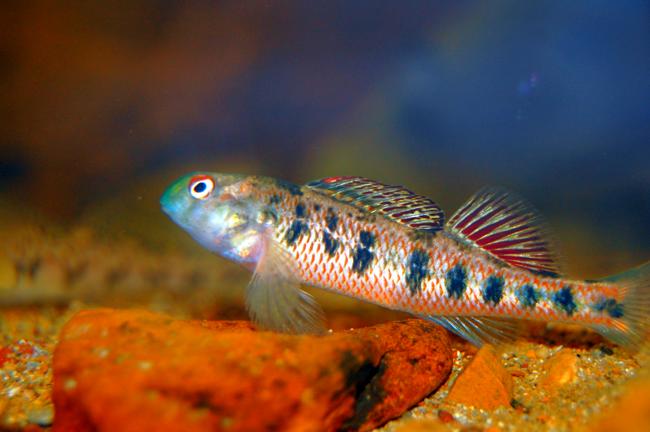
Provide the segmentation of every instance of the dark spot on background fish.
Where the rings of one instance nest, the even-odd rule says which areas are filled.
[[[308,230],[307,224],[299,220],[297,220],[292,222],[285,235],[285,239],[286,243],[290,246],[294,244],[301,235]]]
[[[485,282],[483,288],[482,292],[483,298],[485,303],[491,303],[496,306],[502,299],[503,293],[504,280],[502,277],[494,276],[489,276]]]
[[[594,309],[599,312],[605,312],[609,314],[613,318],[622,318],[624,315],[623,304],[617,302],[616,299],[610,298],[603,298],[594,305]]]
[[[516,290],[516,294],[517,298],[521,305],[528,308],[532,308],[536,305],[540,298],[540,294],[533,285],[527,284],[522,286]]]
[[[275,194],[269,198],[269,204],[279,204],[281,201],[281,199],[279,195]]]
[[[362,246],[369,248],[373,246],[375,241],[375,237],[374,236],[371,232],[367,231],[361,231],[360,235],[359,236],[359,240]]]
[[[334,212],[333,208],[328,208],[326,218],[327,228],[331,231],[329,232],[333,232],[336,230],[338,223],[338,217]]]
[[[339,244],[338,240],[333,238],[327,231],[323,232],[323,240],[325,248],[326,253],[328,253],[328,255],[333,256],[336,252],[338,248]]]
[[[609,347],[605,345],[601,345],[599,348],[599,350],[603,355],[607,355],[607,356],[615,354],[614,353],[614,351]]]
[[[286,190],[287,191],[292,195],[299,195],[297,196],[303,195],[303,193],[300,186],[297,185],[287,181],[280,179],[276,179],[276,185],[282,189]]]
[[[422,283],[428,274],[429,256],[424,250],[416,250],[411,253],[408,261],[406,275],[406,281],[409,288],[409,291],[412,296],[420,292]]]
[[[551,299],[554,305],[566,313],[570,316],[576,311],[577,307],[570,286],[566,286],[552,294]]]
[[[296,205],[295,212],[297,218],[304,218],[305,216],[305,207],[303,203],[300,203]]]
[[[445,281],[447,292],[447,296],[451,298],[452,297],[459,299],[462,297],[466,288],[466,280],[467,274],[465,268],[461,264],[457,264],[457,265],[447,272]]]

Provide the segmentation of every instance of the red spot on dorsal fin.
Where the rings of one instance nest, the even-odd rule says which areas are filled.
[[[418,195],[403,187],[384,184],[361,177],[340,176],[326,178],[308,183],[307,187],[326,195],[338,201],[353,205],[358,208],[369,213],[374,213],[413,229],[431,232],[439,231],[444,226],[444,213],[434,201],[427,197]]]
[[[455,234],[463,240],[514,266],[534,271],[557,275],[559,271],[555,251],[547,229],[537,211],[524,201],[503,190],[495,188],[484,188],[476,194],[451,217],[446,226],[447,231]]]

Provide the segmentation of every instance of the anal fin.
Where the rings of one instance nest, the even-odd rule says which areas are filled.
[[[520,332],[520,322],[516,320],[511,319],[477,316],[427,316],[425,318],[442,326],[465,339],[478,346],[488,343],[495,345],[515,340]]]

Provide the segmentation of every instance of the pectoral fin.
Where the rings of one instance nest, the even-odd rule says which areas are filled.
[[[295,334],[306,333],[315,333],[319,334],[325,332],[324,315],[322,308],[311,295],[301,289],[297,273],[287,252],[270,238],[265,246],[265,251],[255,269],[254,274],[246,290],[246,306],[252,321],[259,327],[263,329]]]

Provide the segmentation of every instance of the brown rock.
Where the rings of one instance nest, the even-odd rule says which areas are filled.
[[[221,321],[213,322],[183,321],[147,312],[101,309],[78,313],[64,327],[53,359],[54,377],[55,431],[119,430],[124,431],[160,430],[168,431],[213,430],[244,431],[271,430],[296,431],[356,429],[369,430],[404,412],[438,387],[451,371],[452,355],[446,334],[440,327],[418,320],[397,322],[323,336],[296,336],[254,331],[249,323]]]
[[[544,374],[540,381],[540,385],[549,392],[554,393],[558,391],[562,386],[576,381],[578,368],[577,361],[577,356],[571,351],[566,349],[562,349],[546,361],[543,366]]]
[[[460,374],[447,397],[447,401],[453,402],[488,410],[492,410],[500,406],[509,406],[513,395],[513,382],[510,373],[504,368],[493,347],[485,344],[478,352],[474,358]]]

